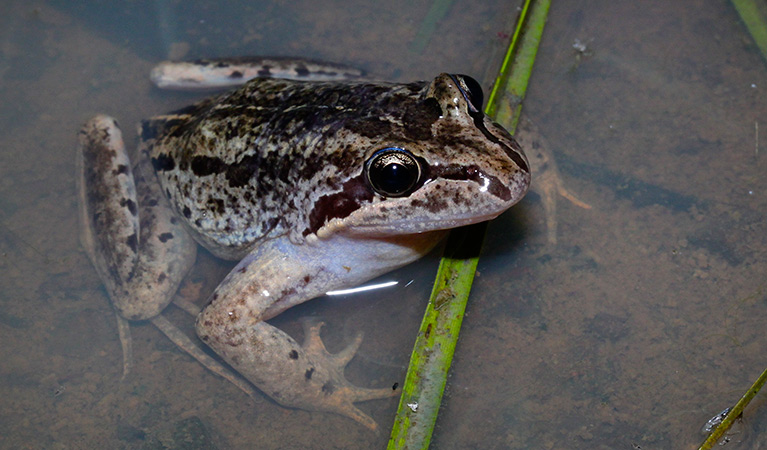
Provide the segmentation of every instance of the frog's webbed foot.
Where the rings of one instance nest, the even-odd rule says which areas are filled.
[[[560,174],[551,159],[548,166],[544,168],[536,181],[536,190],[542,198],[546,218],[547,232],[547,239],[550,245],[556,244],[557,240],[557,229],[558,225],[556,208],[557,206],[557,195],[561,195],[575,205],[584,209],[591,209],[591,205],[584,202],[578,198],[564,186]]]
[[[540,195],[543,203],[545,213],[547,230],[547,239],[549,244],[557,244],[557,196],[561,195],[576,206],[585,209],[591,209],[590,205],[580,199],[573,193],[565,187],[555,161],[549,152],[548,144],[538,131],[536,126],[528,119],[522,119],[519,124],[518,132],[515,136],[525,150],[529,161],[534,178],[532,189]]]
[[[304,342],[302,347],[308,356],[317,363],[321,363],[329,373],[332,379],[333,396],[330,396],[322,409],[330,411],[351,418],[371,430],[377,431],[378,426],[372,418],[355,407],[352,403],[370,400],[386,398],[399,395],[399,391],[388,388],[380,388],[376,389],[364,388],[353,385],[344,377],[344,369],[355,355],[363,339],[363,334],[359,333],[349,345],[338,353],[332,354],[327,351],[320,336],[320,331],[324,323],[316,320],[307,320],[303,322],[304,332]]]

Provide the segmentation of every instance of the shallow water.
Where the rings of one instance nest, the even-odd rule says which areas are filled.
[[[757,149],[756,126],[767,129],[767,68],[731,6],[723,2],[556,1],[552,7],[524,110],[548,142],[566,187],[593,208],[583,210],[560,196],[557,201],[557,244],[549,242],[540,189],[491,224],[432,448],[669,449],[696,447],[706,420],[734,402],[764,368],[764,321],[767,304],[764,148]],[[229,2],[225,8],[209,2],[129,2],[117,8],[99,3],[6,2],[0,15],[0,264],[2,288],[0,303],[0,448],[300,448],[383,448],[396,407],[396,399],[361,404],[385,430],[377,437],[342,416],[283,409],[265,397],[250,398],[201,367],[147,323],[133,326],[135,369],[121,384],[121,354],[111,306],[77,239],[73,156],[78,125],[98,111],[117,116],[127,133],[139,119],[189,104],[197,95],[159,91],[149,84],[147,72],[159,59],[252,54],[298,55],[351,64],[393,81],[427,78],[444,71],[472,74],[489,86],[499,63],[515,12],[513,6],[455,2],[427,41],[413,43],[431,4],[387,2],[385,6],[331,2]],[[302,317],[321,317],[327,324],[323,335],[330,349],[339,349],[362,329],[367,337],[346,374],[360,385],[385,386],[402,379],[436,267],[435,256],[385,278],[401,280],[399,288],[369,295],[317,299],[285,313],[274,323],[300,337]],[[202,302],[231,266],[203,253],[180,294]],[[765,404],[758,397],[728,448],[758,448],[764,440]],[[191,318],[171,309],[170,318],[190,331]],[[587,46],[583,52],[572,47],[575,39]]]

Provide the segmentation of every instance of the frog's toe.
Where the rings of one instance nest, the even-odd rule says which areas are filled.
[[[332,358],[337,366],[342,368],[346,366],[355,355],[361,344],[365,333],[360,332],[355,336],[354,341],[349,344],[346,348],[335,354],[331,355]]]
[[[353,405],[353,402],[361,402],[361,401],[392,397],[399,393],[390,389],[367,389],[354,386],[349,386],[341,390],[339,398],[352,398],[353,400],[343,403],[332,409],[333,412],[348,417],[371,431],[378,433],[378,425],[375,420]]]
[[[130,332],[130,326],[127,320],[122,317],[118,314],[114,314],[117,320],[117,325],[123,356],[123,373],[120,381],[122,382],[126,380],[132,369],[133,364],[132,347],[132,340]]]
[[[374,432],[378,434],[378,426],[374,419],[357,408],[350,404],[349,407],[342,411],[338,411],[339,414],[343,415],[352,419]]]
[[[350,384],[339,389],[336,393],[335,398],[338,401],[333,405],[328,410],[352,419],[374,432],[378,432],[378,425],[372,418],[357,408],[353,403],[358,402],[377,399],[388,398],[398,395],[398,391],[387,388],[374,389],[362,388]]]
[[[378,426],[374,420],[354,406],[354,403],[371,400],[388,398],[399,395],[399,391],[389,388],[364,388],[353,385],[344,377],[344,370],[346,366],[356,353],[363,339],[363,333],[359,333],[349,345],[338,353],[332,354],[327,351],[320,337],[320,331],[324,323],[316,320],[308,320],[303,323],[305,336],[303,349],[309,357],[322,366],[328,373],[330,382],[324,384],[322,389],[324,394],[321,401],[313,409],[331,411],[350,418],[356,421],[372,431],[377,431]]]
[[[327,351],[321,338],[320,335],[321,328],[324,326],[324,322],[316,319],[303,319],[302,323],[304,334],[304,341],[302,346],[307,353],[312,354],[321,355],[325,357],[331,355]]]
[[[321,328],[324,326],[324,322],[312,319],[308,319],[303,322],[304,334],[304,339],[303,348],[307,353],[333,361],[333,365],[342,370],[353,358],[362,342],[365,333],[358,333],[350,344],[345,348],[339,352],[334,354],[329,353],[324,345],[320,335]]]

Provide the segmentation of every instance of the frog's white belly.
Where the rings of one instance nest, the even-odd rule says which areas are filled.
[[[275,274],[278,286],[270,289],[269,279],[251,280],[241,277],[236,281],[243,287],[258,285],[263,287],[263,304],[247,306],[254,309],[263,310],[262,320],[267,320],[297,304],[330,291],[359,285],[376,277],[413,262],[428,253],[445,235],[447,231],[435,231],[414,235],[408,235],[377,239],[359,239],[335,234],[322,242],[314,240],[301,246],[296,246],[285,238],[274,239],[243,259],[231,272],[236,273],[253,265],[262,273],[266,272]],[[275,291],[284,287],[284,279],[292,280],[297,292],[287,295]],[[271,299],[273,295],[282,299],[278,303]],[[311,289],[312,286],[322,286],[322,289]],[[236,293],[239,288],[232,288]],[[227,284],[226,279],[221,286]]]

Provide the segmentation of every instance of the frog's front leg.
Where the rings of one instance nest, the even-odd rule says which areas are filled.
[[[374,431],[377,423],[354,406],[354,402],[392,396],[395,392],[391,388],[365,389],[353,385],[344,378],[343,369],[356,350],[358,342],[336,355],[329,354],[319,339],[319,325],[308,328],[303,347],[287,334],[265,322],[286,309],[335,289],[356,285],[416,259],[428,251],[441,238],[442,232],[424,233],[414,239],[402,238],[399,242],[372,240],[347,245],[355,240],[336,237],[318,244],[293,245],[285,237],[264,244],[238,264],[220,285],[212,297],[212,303],[202,312],[197,322],[198,335],[241,374],[280,404],[307,410],[328,411],[348,416]],[[377,259],[363,255],[378,255]]]

